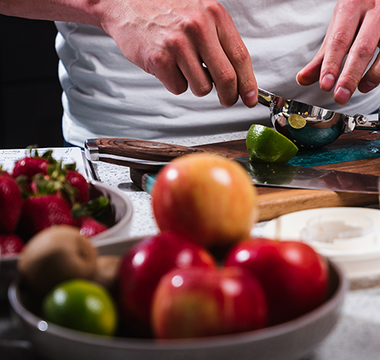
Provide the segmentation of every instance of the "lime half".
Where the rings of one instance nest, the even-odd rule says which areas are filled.
[[[295,129],[302,129],[306,124],[306,119],[302,116],[298,114],[291,114],[288,119],[288,122],[291,127]]]
[[[246,142],[247,149],[251,160],[255,162],[278,163],[285,163],[295,156],[298,150],[297,146],[289,139],[275,130],[271,128],[261,125],[253,124],[247,133]]]

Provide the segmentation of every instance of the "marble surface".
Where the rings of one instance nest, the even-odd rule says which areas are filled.
[[[380,287],[373,287],[358,290],[350,290],[347,294],[342,311],[342,315],[337,325],[329,335],[319,346],[301,360],[380,360]],[[128,168],[104,163],[97,163],[97,170],[100,180],[109,185],[117,187],[126,193],[134,205],[134,212],[131,230],[131,237],[154,234],[158,231],[151,208],[151,196],[138,189],[131,181]],[[18,329],[13,327],[4,309],[4,304],[0,304],[0,360],[13,359],[19,360],[32,359],[37,359],[33,353],[31,344],[23,338]],[[258,232],[261,224],[258,225]]]

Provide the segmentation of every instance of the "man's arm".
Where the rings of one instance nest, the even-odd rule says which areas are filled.
[[[61,21],[68,21],[77,22],[100,27],[100,24],[96,17],[94,5],[97,1],[79,0],[38,0],[34,1],[26,0],[0,0],[0,14],[11,16],[42,20]]]
[[[99,27],[112,37],[127,59],[147,72],[158,78],[168,90],[175,94],[183,93],[189,87],[196,96],[204,96],[210,92],[215,83],[221,105],[228,106],[232,105],[241,97],[246,106],[251,107],[257,105],[257,87],[252,68],[250,56],[230,16],[220,3],[215,0],[44,0],[0,0],[0,13],[7,15],[46,20],[78,22]]]

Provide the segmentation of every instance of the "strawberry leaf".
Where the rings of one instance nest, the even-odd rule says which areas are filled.
[[[109,199],[103,196],[99,196],[98,198],[93,199],[88,202],[84,204],[74,204],[71,213],[74,219],[85,216],[89,216],[98,219],[103,215],[110,205]]]
[[[64,169],[66,170],[77,171],[77,169],[76,162],[72,163],[69,163],[64,165]]]

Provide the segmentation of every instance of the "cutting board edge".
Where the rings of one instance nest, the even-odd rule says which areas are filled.
[[[259,221],[268,221],[286,214],[297,211],[327,207],[342,207],[365,206],[374,205],[379,203],[379,198],[377,194],[350,193],[344,192],[337,192],[326,190],[312,190],[294,189],[281,192],[263,194],[258,196]]]

